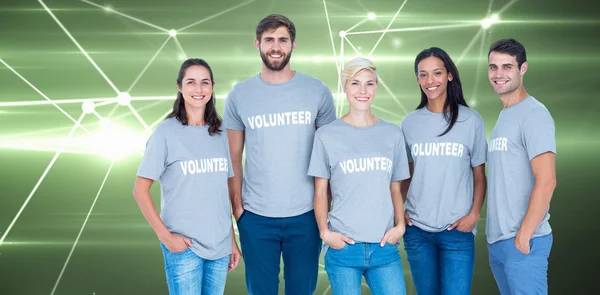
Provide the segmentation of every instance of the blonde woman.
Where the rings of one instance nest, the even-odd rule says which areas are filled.
[[[325,243],[325,267],[333,294],[361,294],[361,282],[363,275],[373,295],[406,294],[402,267],[397,246],[405,231],[403,200],[400,191],[400,181],[409,178],[408,162],[403,135],[400,128],[373,115],[370,109],[379,86],[376,69],[371,61],[365,58],[355,58],[347,64],[341,76],[342,84],[349,103],[349,113],[316,131],[308,174],[315,177],[315,190],[314,207],[321,238]],[[328,186],[331,186],[332,200],[331,211],[328,200]]]

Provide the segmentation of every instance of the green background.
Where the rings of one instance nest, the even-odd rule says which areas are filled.
[[[512,36],[526,45],[530,67],[525,77],[526,90],[547,106],[556,121],[558,185],[552,201],[550,221],[555,234],[548,275],[550,294],[599,294],[594,272],[586,270],[598,263],[597,229],[599,200],[597,186],[599,158],[595,150],[600,140],[597,124],[600,101],[597,92],[599,80],[599,11],[593,1],[493,0],[408,0],[394,19],[404,1],[367,0],[288,1],[260,0],[182,1],[107,1],[49,0],[44,2],[115,87],[111,86],[38,1],[1,0],[0,8],[0,60],[0,95],[0,235],[7,235],[0,249],[0,294],[167,294],[162,257],[156,237],[139,210],[131,194],[140,154],[136,152],[113,162],[96,154],[97,143],[77,146],[77,142],[89,142],[89,135],[79,127],[73,132],[73,139],[55,160],[25,207],[26,201],[75,123],[51,104],[27,103],[48,101],[14,73],[13,69],[76,120],[82,115],[82,99],[101,98],[106,105],[96,107],[97,115],[86,115],[80,123],[92,134],[100,132],[99,115],[140,135],[145,129],[129,108],[115,103],[116,91],[128,91],[134,99],[131,104],[146,124],[158,122],[171,107],[177,71],[185,56],[205,58],[214,69],[217,96],[224,97],[233,84],[259,72],[262,64],[253,42],[256,23],[271,12],[289,16],[297,26],[297,46],[291,61],[293,69],[321,78],[336,93],[337,82],[336,55],[339,60],[341,39],[337,33],[364,21],[370,11],[378,17],[360,24],[353,32],[389,29],[373,52],[374,61],[388,89],[380,87],[374,104],[376,116],[398,124],[419,102],[419,92],[412,68],[413,59],[421,49],[433,46],[444,48],[458,64],[467,100],[484,118],[488,137],[502,105],[487,81],[486,56],[491,41]],[[472,294],[499,294],[487,262],[484,208],[476,240],[477,250]],[[350,43],[362,54],[369,54],[382,33],[348,35],[344,45],[344,59],[357,55]],[[228,275],[226,294],[245,294],[244,270],[242,265]],[[408,294],[415,294],[405,253],[401,250]],[[325,272],[321,270],[316,294],[331,294]],[[483,31],[478,21],[499,12],[500,22]],[[176,41],[165,32],[203,21],[177,33]],[[118,148],[127,140],[118,137],[112,145]],[[143,99],[150,96],[167,97],[162,100]],[[156,202],[160,193],[156,185],[153,189]],[[108,12],[92,3],[114,9]],[[221,114],[224,100],[217,100]],[[330,39],[328,19],[336,51]],[[417,30],[393,31],[406,28],[422,28]]]

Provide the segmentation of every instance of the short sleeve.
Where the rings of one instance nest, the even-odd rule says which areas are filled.
[[[328,156],[325,147],[320,139],[319,132],[317,132],[313,143],[313,147],[309,164],[308,173],[306,173],[310,176],[329,179],[331,174],[330,173],[330,165]]]
[[[391,181],[399,181],[410,178],[410,173],[408,164],[409,160],[409,153],[407,150],[406,145],[403,134],[401,130],[399,130],[399,134],[394,145],[394,155],[392,177]]]
[[[226,129],[237,130],[245,130],[245,126],[242,119],[240,114],[237,108],[236,99],[236,88],[235,86],[227,96],[224,109],[223,124]]]
[[[166,165],[168,152],[166,139],[160,131],[156,130],[147,141],[145,151],[142,160],[138,169],[137,176],[154,180],[158,180],[165,169]]]
[[[330,123],[336,120],[336,111],[335,111],[333,95],[327,86],[323,83],[323,96],[318,112],[315,122],[317,127],[321,127]]]
[[[401,127],[403,138],[402,142],[403,142],[405,150],[407,157],[407,162],[412,164],[413,160],[410,147],[407,142],[406,140],[406,136],[403,135],[406,134],[405,129],[404,131],[405,125],[403,124],[402,123],[400,127]]]
[[[474,136],[471,157],[471,167],[475,167],[479,166],[483,164],[487,161],[487,144],[484,125],[483,120],[480,116],[477,116],[477,119]]]
[[[529,113],[522,127],[523,143],[526,149],[530,161],[537,156],[543,153],[548,152],[556,153],[555,128],[555,123],[550,113],[547,110],[539,108]]]

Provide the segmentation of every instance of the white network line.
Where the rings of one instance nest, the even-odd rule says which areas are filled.
[[[245,2],[244,2],[223,11],[207,17],[199,21],[193,23],[178,30],[176,31],[183,31],[188,29],[189,28],[212,19],[239,8],[256,1],[257,0],[250,0]]]
[[[365,18],[359,22],[348,29],[344,31],[347,33],[351,31],[362,24],[369,20],[368,18]]]
[[[153,24],[142,20],[123,13],[117,11],[111,8],[102,6],[90,1],[84,0],[79,0],[82,2],[101,8],[108,12],[114,13],[129,19],[146,25],[154,28],[168,33],[168,30],[159,26]]]
[[[185,52],[182,46],[177,37],[173,37],[173,39],[175,42],[178,48],[186,59],[187,59],[188,55]]]
[[[359,51],[348,38],[344,37],[343,40],[347,41],[347,42],[355,52],[358,56],[363,56]]]
[[[408,114],[408,112],[402,104],[391,90],[386,84],[381,77],[378,77],[379,81],[378,81],[380,85],[381,85],[385,88],[396,103],[401,107],[402,111],[406,114]]]
[[[149,127],[141,117],[137,111],[135,110],[131,104],[129,104],[127,105],[130,110],[142,125],[145,129],[149,131],[150,130]]]
[[[111,163],[109,168],[94,199],[94,200],[88,212],[83,224],[69,253],[61,271],[55,284],[50,295],[54,294],[58,286],[66,268],[76,247],[79,240],[91,214],[99,197],[102,190],[115,162],[114,159]]]
[[[58,104],[65,104],[82,103],[88,101],[102,103],[113,100],[112,98],[83,98],[81,99],[73,99],[53,100],[49,100],[23,101],[0,102],[0,107],[16,107],[38,105],[46,105],[51,104],[56,106],[60,110],[74,122],[77,121],[74,119],[58,106]],[[98,104],[95,105],[98,106]]]
[[[80,98],[78,99],[48,100],[30,101],[20,101],[4,102],[0,102],[0,107],[16,107],[36,105],[46,105],[50,104],[55,105],[62,104],[66,104],[83,103],[89,101],[94,102],[97,107],[119,102],[114,98]],[[151,101],[174,100],[176,96],[141,96],[139,97],[132,97],[130,101]],[[227,95],[216,95],[215,98],[218,99],[225,99]],[[76,120],[74,119],[71,121],[76,122]],[[65,111],[65,115],[69,116]],[[60,109],[59,105],[56,107]]]
[[[68,154],[79,154],[96,155],[95,152],[86,151],[82,150],[64,149],[60,150],[60,148],[45,147],[41,147],[30,145],[20,144],[8,143],[4,143],[0,142],[0,149],[12,149],[23,150],[43,152],[57,152],[61,151],[61,153]]]
[[[348,35],[372,34],[381,33],[400,32],[423,31],[443,29],[463,28],[467,27],[480,26],[480,21],[472,21],[472,22],[456,24],[441,25],[435,26],[418,27],[402,28],[396,29],[380,30],[366,31],[352,32],[346,34]]]
[[[481,29],[478,32],[472,39],[467,46],[463,51],[459,58],[457,60],[456,65],[458,66],[462,61],[466,55],[471,49],[472,47],[478,39],[480,35],[485,33],[485,30]]]
[[[50,15],[64,32],[80,50],[84,55],[92,64],[101,75],[118,95],[120,91],[93,60],[80,44],[76,40],[66,28],[58,19],[46,5],[42,0],[38,0],[38,1]]]
[[[338,77],[341,73],[341,67],[338,60],[336,51],[335,44],[333,37],[330,21],[327,7],[326,0],[323,0],[324,9],[329,32],[329,34],[333,51],[336,62],[336,67],[338,75]]]
[[[171,38],[171,36],[169,36],[164,42],[154,55],[140,73],[128,89],[127,92],[130,92],[134,87],[146,71],[149,67],[154,61],[159,54]]]
[[[78,121],[76,120],[60,107],[56,102],[52,100],[26,79],[15,70],[3,60],[0,57],[0,63],[1,63],[10,70],[16,75],[23,81],[44,98],[46,99],[45,103],[48,103],[53,105],[54,106],[64,114],[72,121],[78,125]],[[83,130],[87,133],[91,133],[86,129],[81,126],[82,130]]]
[[[83,112],[80,117],[72,128],[69,133],[65,139],[58,152],[54,156],[42,175],[25,201],[0,239],[0,247],[2,244],[6,237],[10,232],[12,228],[33,196],[52,167],[64,149],[67,143],[71,138],[78,126],[85,116]]]
[[[404,0],[404,1],[393,17],[384,31],[372,49],[369,53],[369,56],[372,56],[373,53],[385,35],[390,27],[396,19],[399,14],[407,2],[409,0]]]
[[[337,113],[340,115],[342,114],[344,101],[343,96],[343,89],[344,85],[341,85],[341,80],[339,84],[338,82],[339,87],[337,91],[338,93],[337,97],[337,101],[339,109]],[[340,76],[342,70],[343,72],[344,64],[344,37],[340,37],[340,54],[339,58],[340,62],[339,72],[340,74],[337,76]],[[340,77],[337,78],[340,79]]]

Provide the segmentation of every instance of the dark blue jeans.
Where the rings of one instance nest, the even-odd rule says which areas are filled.
[[[418,295],[466,295],[470,294],[474,269],[475,253],[474,235],[470,232],[462,232],[455,229],[434,233],[424,231],[415,226],[408,226],[403,240],[416,290]]]
[[[278,294],[280,265],[281,257],[283,257],[284,267],[285,294],[292,295],[311,295],[315,292],[318,276],[319,258],[322,242],[319,236],[319,232],[313,210],[298,216],[282,218],[271,218],[258,215],[246,210],[240,217],[237,223],[245,266],[245,273],[247,290],[250,295],[267,295]]]

